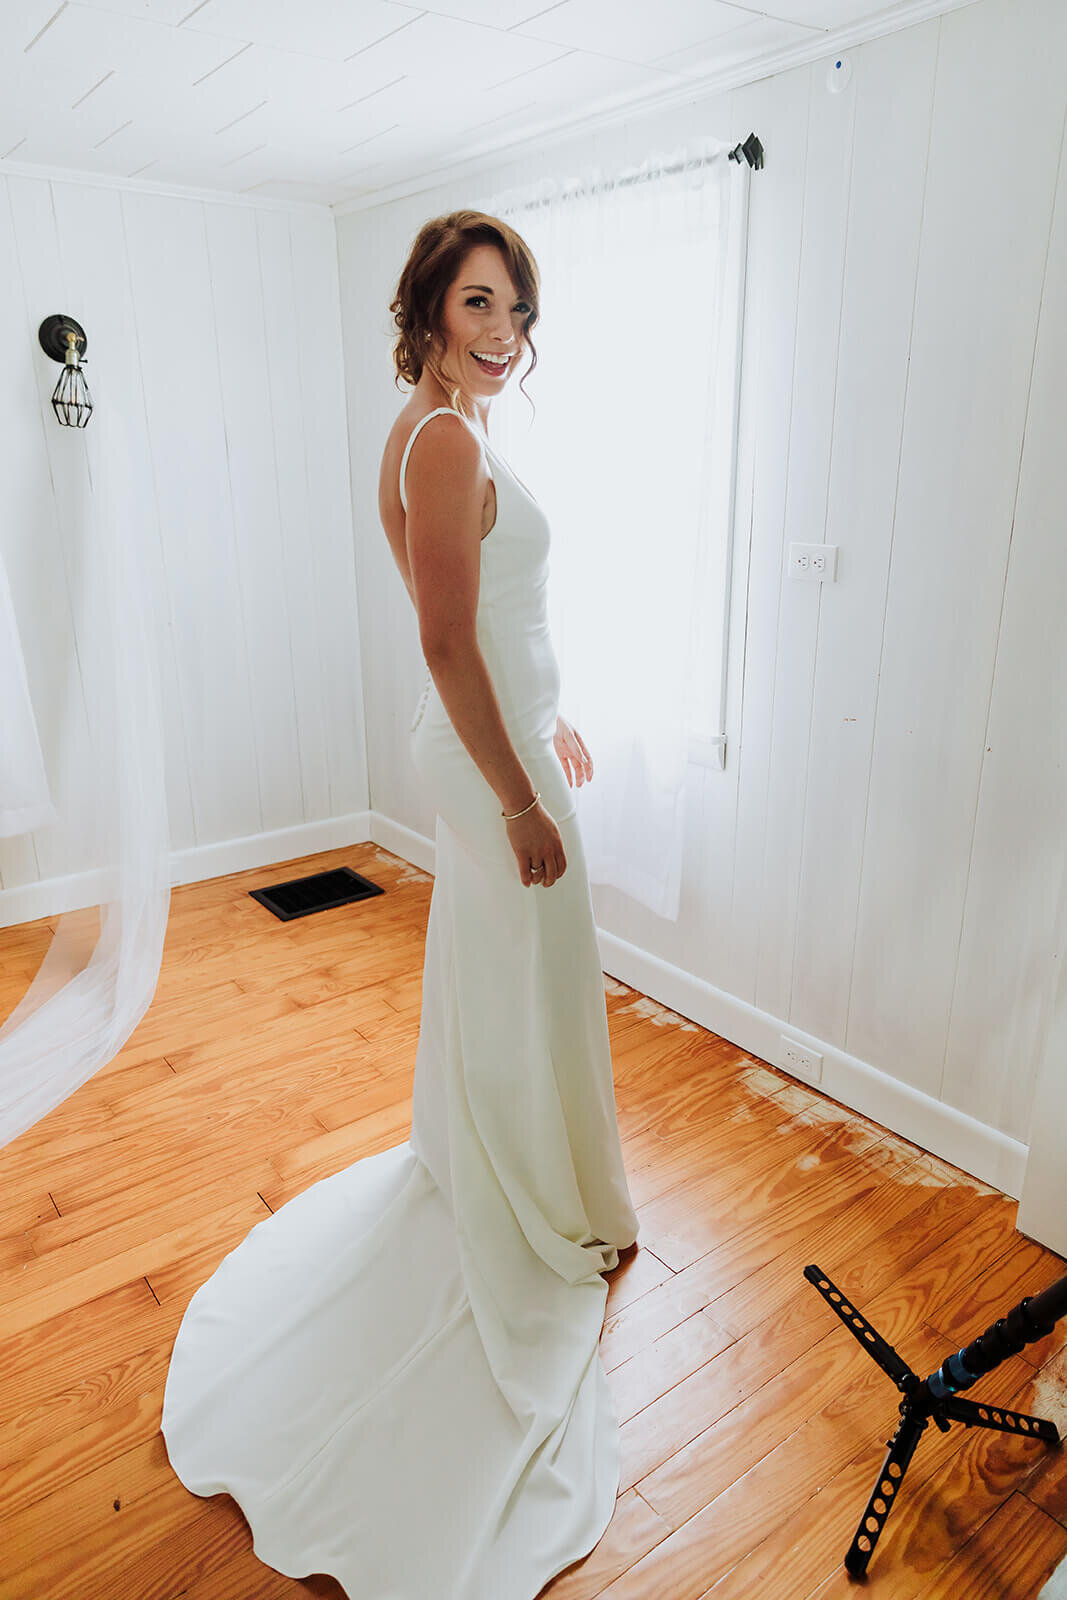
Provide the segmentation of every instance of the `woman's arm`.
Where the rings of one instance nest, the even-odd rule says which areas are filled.
[[[407,501],[406,540],[422,649],[431,675],[455,731],[499,799],[504,812],[515,812],[530,802],[536,789],[510,741],[486,662],[477,641],[476,624],[480,577],[482,508],[488,475],[478,442],[463,421],[442,415],[425,423],[410,452],[405,481]]]

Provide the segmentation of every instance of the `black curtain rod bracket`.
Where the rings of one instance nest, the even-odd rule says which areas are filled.
[[[758,170],[764,168],[764,149],[759,139],[753,131],[743,143],[739,143],[734,149],[729,152],[728,159],[740,162],[743,158],[751,168]]]

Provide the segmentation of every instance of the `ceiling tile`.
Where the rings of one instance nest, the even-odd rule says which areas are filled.
[[[564,0],[517,30],[521,35],[636,63],[648,62],[730,30],[753,20],[754,12],[721,0],[656,0],[655,5],[620,6],[616,0]]]
[[[5,56],[14,56],[24,51],[41,31],[52,21],[61,8],[62,0],[4,0],[2,11],[2,28]]]
[[[426,13],[404,28],[370,47],[355,59],[385,76],[401,73],[434,79],[445,77],[457,89],[473,86],[487,86],[559,56],[562,48],[520,34]]]
[[[71,0],[81,7],[104,12],[109,12],[129,19],[151,21],[175,27],[196,10],[203,0]],[[53,10],[60,1],[54,0]]]
[[[758,8],[775,18],[824,29],[837,28],[862,19],[880,16],[900,7],[892,5],[878,5],[869,0],[769,0]]]
[[[806,42],[821,34],[822,30],[767,18],[762,18],[705,41],[698,45],[660,57],[654,65],[685,75],[704,78],[743,62]]]
[[[683,77],[676,70],[639,65],[573,51],[524,74],[496,91],[498,98],[506,91],[523,100],[536,99],[541,106],[555,108],[565,105],[571,116],[586,115],[619,103],[623,99],[639,102],[643,96],[662,91]]]
[[[480,23],[504,30],[512,29],[552,8],[553,0],[426,0],[420,9],[457,19]]]
[[[295,54],[317,55],[340,62],[419,17],[419,10],[388,3],[384,0],[348,0],[343,5],[334,0],[256,0],[209,0],[188,19],[186,29],[245,40]]]
[[[69,3],[29,51],[0,53],[0,81],[5,91],[43,96],[43,107],[69,106],[109,72],[128,71],[133,79],[146,81],[158,96],[174,85],[185,84],[210,71],[235,50],[233,42],[187,32],[152,21],[138,21]],[[0,27],[6,32],[6,16]]]

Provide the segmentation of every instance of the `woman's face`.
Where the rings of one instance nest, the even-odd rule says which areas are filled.
[[[518,293],[508,271],[503,254],[495,245],[484,244],[471,248],[445,297],[441,322],[448,342],[443,360],[444,371],[468,393],[487,400],[501,392],[519,360],[525,344],[523,329],[532,305]],[[478,358],[495,356],[509,359],[492,361]]]

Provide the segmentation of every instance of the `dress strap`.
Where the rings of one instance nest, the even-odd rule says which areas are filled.
[[[405,476],[409,455],[415,439],[423,425],[436,415],[447,414],[455,416],[475,433],[482,443],[486,442],[476,428],[460,413],[448,406],[441,406],[427,413],[415,424],[407,440],[402,456],[399,471],[399,491],[401,503],[406,513],[407,505],[405,490]]]

